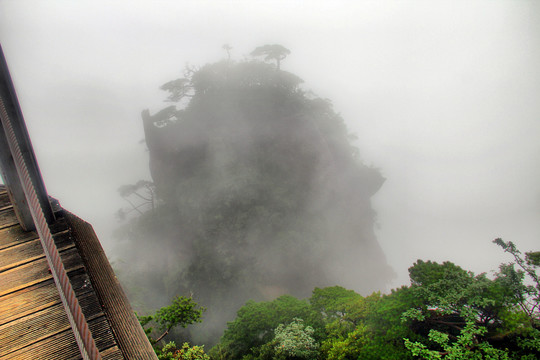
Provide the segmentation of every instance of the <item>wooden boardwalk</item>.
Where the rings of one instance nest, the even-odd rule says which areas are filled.
[[[20,227],[4,187],[0,185],[0,359],[78,359],[82,358],[52,277],[38,235],[34,232],[24,232]],[[104,359],[124,359],[109,322],[88,275],[84,262],[81,257],[71,230],[61,208],[55,205],[58,220],[51,228],[55,242],[61,254],[63,262],[99,350]]]

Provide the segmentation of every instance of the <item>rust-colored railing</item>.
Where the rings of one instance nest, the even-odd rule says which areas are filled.
[[[40,174],[30,141],[3,53],[0,46],[0,117],[2,124],[2,129],[0,133],[0,144],[2,176],[22,227],[26,230],[37,230],[49,266],[80,351],[83,358],[95,360],[102,359],[100,355],[74,291],[72,287],[49,228],[49,224],[54,221],[54,216],[43,181]]]

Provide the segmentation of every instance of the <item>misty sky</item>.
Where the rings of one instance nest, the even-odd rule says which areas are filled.
[[[501,261],[510,260],[490,241],[497,237],[513,241],[524,251],[540,249],[540,1],[142,1],[48,1],[0,0],[0,37],[48,191],[68,209],[93,224],[107,250],[113,249],[112,230],[118,225],[113,214],[124,204],[115,190],[121,185],[149,178],[147,152],[139,141],[144,138],[140,110],[156,111],[167,105],[159,86],[182,75],[184,64],[201,65],[227,57],[221,45],[231,44],[233,59],[244,59],[255,47],[269,43],[280,43],[292,51],[281,67],[305,79],[304,88],[333,101],[336,111],[341,113],[351,131],[357,135],[363,161],[380,169],[387,180],[372,202],[378,214],[378,238],[398,276],[392,287],[408,283],[407,269],[416,259],[449,260],[476,272],[493,271]]]

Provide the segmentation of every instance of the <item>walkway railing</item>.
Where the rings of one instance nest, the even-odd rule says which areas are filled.
[[[101,359],[100,355],[69,279],[54,241],[48,224],[54,223],[54,215],[35,157],[14,88],[2,50],[0,45],[0,118],[2,125],[0,129],[0,166],[3,178],[16,213],[22,227],[26,230],[36,230],[39,235],[44,252],[69,321],[83,359]]]

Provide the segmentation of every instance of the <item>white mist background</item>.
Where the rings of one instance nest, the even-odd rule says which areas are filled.
[[[533,1],[217,1],[50,1],[2,0],[0,4],[0,37],[47,189],[65,208],[92,223],[110,257],[115,260],[113,230],[119,225],[113,214],[125,204],[116,191],[119,186],[150,178],[148,170],[140,112],[147,107],[152,113],[167,105],[159,85],[181,76],[184,64],[201,65],[227,57],[222,45],[231,44],[233,59],[244,59],[256,46],[278,42],[291,50],[291,54],[281,66],[305,79],[304,87],[331,101],[357,139],[363,161],[380,169],[387,180],[372,200],[378,215],[377,237],[397,275],[392,287],[408,284],[407,268],[418,259],[453,262],[477,273],[495,270],[500,262],[511,260],[490,241],[497,237],[515,242],[522,251],[540,250],[540,3]]]

